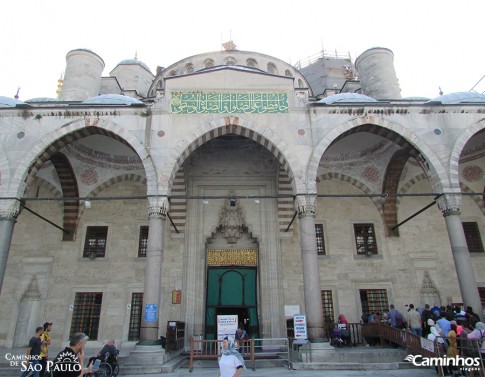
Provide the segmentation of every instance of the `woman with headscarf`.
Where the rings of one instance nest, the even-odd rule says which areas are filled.
[[[233,339],[229,337],[225,337],[223,343],[221,357],[219,360],[219,377],[239,377],[245,368],[244,361],[242,355],[237,351],[235,343]]]
[[[468,339],[475,340],[485,340],[485,323],[481,322],[477,322],[475,325],[475,329],[470,333],[467,335]],[[485,358],[485,341],[483,341],[480,350],[481,355],[482,353],[482,358]]]

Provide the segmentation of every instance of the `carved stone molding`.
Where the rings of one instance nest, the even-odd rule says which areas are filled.
[[[297,195],[295,201],[296,199],[295,205],[297,213],[298,211],[298,216],[299,218],[303,217],[310,216],[314,217],[316,212],[316,196],[314,195]]]
[[[160,218],[164,220],[165,220],[169,209],[169,205],[168,198],[166,197],[152,197],[148,198],[148,205],[147,203],[148,210],[148,214],[149,218]]]
[[[460,193],[455,194],[448,194],[444,195],[437,199],[438,206],[442,211],[444,217],[455,215],[461,215],[461,210],[462,198]]]
[[[29,300],[39,300],[41,297],[37,277],[34,275],[31,280],[28,287],[27,288],[22,297],[22,299]]]
[[[243,212],[238,203],[235,199],[228,199],[225,203],[220,212],[219,219],[219,224],[218,229],[229,244],[233,244],[237,243],[237,240],[241,238],[243,233],[247,229],[245,223]]]

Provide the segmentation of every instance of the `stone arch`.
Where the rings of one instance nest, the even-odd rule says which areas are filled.
[[[49,159],[52,163],[59,179],[62,189],[63,197],[77,198],[79,194],[78,186],[76,177],[68,158],[62,153],[56,152],[51,155]],[[79,217],[79,200],[75,199],[63,200],[63,241],[74,241]]]
[[[3,192],[2,188],[4,187],[5,183],[5,182],[9,182],[10,176],[10,167],[6,151],[4,147],[0,145],[0,192]]]
[[[94,188],[93,190],[88,193],[87,197],[92,198],[96,197],[99,193],[116,184],[122,182],[130,181],[131,182],[138,182],[142,184],[147,184],[147,179],[139,174],[133,174],[127,173],[116,176],[112,177]]]
[[[77,139],[95,134],[108,136],[115,139],[132,148],[138,155],[144,167],[147,178],[147,195],[157,194],[157,182],[156,171],[149,155],[142,142],[129,131],[113,122],[96,118],[85,118],[83,119],[78,119],[66,124],[38,141],[34,147],[28,152],[20,162],[13,176],[9,186],[9,192],[11,196],[18,197],[23,197],[26,188],[37,172],[44,163],[49,160],[53,153],[61,149],[69,143]]]
[[[265,147],[280,163],[287,172],[292,182],[292,188],[294,193],[301,192],[306,192],[303,177],[303,171],[298,168],[300,165],[296,157],[288,145],[283,139],[268,128],[258,125],[248,120],[233,116],[229,116],[221,119],[212,121],[195,129],[191,134],[191,138],[183,138],[174,149],[166,162],[159,171],[159,182],[160,192],[169,195],[174,178],[183,163],[193,151],[208,141],[217,137],[229,134],[234,134],[245,137],[252,140]]]
[[[431,149],[416,135],[409,129],[402,126],[396,123],[392,123],[382,118],[374,116],[361,116],[348,121],[335,127],[323,138],[319,142],[315,147],[309,160],[306,174],[308,187],[310,191],[315,189],[316,178],[320,161],[324,153],[331,144],[340,136],[345,133],[349,134],[361,131],[365,131],[373,133],[386,138],[390,141],[394,142],[408,150],[411,155],[416,158],[426,172],[435,192],[441,192],[448,191],[449,187],[449,179],[446,170],[439,159]]]
[[[62,196],[62,192],[50,182],[42,178],[38,177],[36,177],[36,180],[38,180],[39,184],[38,183],[39,187],[42,187],[54,197],[56,198],[60,198]]]
[[[336,172],[328,172],[317,177],[316,181],[321,182],[326,180],[337,179],[350,184],[358,189],[364,193],[369,195],[369,197],[373,202],[376,207],[382,216],[382,210],[381,206],[379,202],[379,197],[370,197],[373,193],[371,189],[363,182],[351,176],[344,174]]]
[[[482,119],[465,129],[465,131],[457,138],[450,154],[449,167],[450,181],[452,185],[458,187],[460,181],[459,176],[459,162],[462,151],[468,141],[476,134],[481,131],[485,129],[485,119]]]
[[[482,195],[477,195],[479,194],[475,195],[470,195],[472,200],[476,203],[478,207],[481,211],[484,216],[485,214],[485,204]],[[473,191],[471,188],[464,184],[465,183],[460,182],[460,187],[462,192],[468,193],[472,193]]]
[[[399,194],[406,194],[413,185],[422,180],[427,180],[428,178],[425,173],[420,173],[420,174],[408,180],[401,188],[396,199],[396,205],[398,208],[403,196],[399,196]]]
[[[393,230],[393,228],[398,224],[397,219],[397,198],[395,195],[397,193],[401,176],[404,168],[410,156],[407,150],[398,150],[393,155],[388,163],[384,177],[382,189],[382,193],[387,195],[385,204],[383,207],[383,215],[386,233],[387,236],[399,236],[399,232],[397,228]]]

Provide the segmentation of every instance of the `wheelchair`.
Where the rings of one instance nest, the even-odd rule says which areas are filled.
[[[114,354],[107,353],[104,355],[96,358],[102,360],[97,371],[88,375],[94,377],[116,377],[119,372],[119,367],[117,358],[119,351]]]

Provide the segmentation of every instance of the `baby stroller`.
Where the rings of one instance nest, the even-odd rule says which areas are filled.
[[[335,327],[332,331],[330,345],[334,347],[342,347],[344,344],[341,334],[341,330],[339,327]]]

